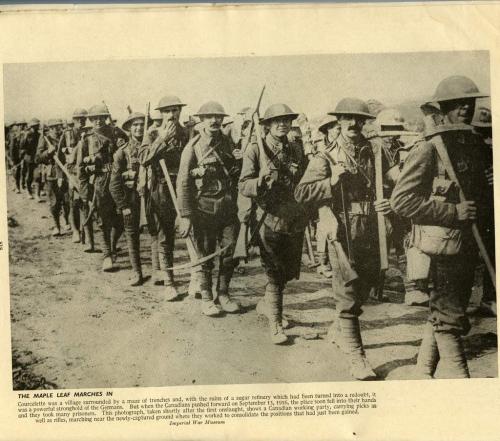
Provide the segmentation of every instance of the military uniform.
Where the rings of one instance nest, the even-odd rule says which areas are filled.
[[[36,164],[35,161],[37,148],[39,142],[40,134],[38,130],[40,122],[39,120],[34,119],[29,122],[30,129],[26,132],[21,143],[21,150],[23,153],[23,160],[24,164],[23,168],[26,178],[26,189],[31,198],[33,198],[32,193],[32,186]]]
[[[200,257],[207,256],[215,252],[217,243],[225,251],[219,255],[219,267],[217,283],[217,297],[222,308],[227,312],[236,312],[240,307],[229,298],[229,287],[235,265],[233,258],[234,247],[238,233],[239,224],[237,216],[237,182],[239,175],[239,168],[232,152],[234,146],[230,138],[220,131],[213,133],[202,127],[198,135],[194,136],[187,145],[182,154],[177,185],[177,193],[180,213],[183,218],[189,218],[192,223],[195,248]],[[213,259],[202,264],[198,274],[202,299],[202,312],[207,315],[216,315],[220,310],[213,304],[212,281]],[[206,103],[215,105],[217,111],[223,113],[222,107],[216,103]],[[198,115],[203,115],[205,111],[203,105]]]
[[[279,139],[268,133],[262,143],[263,152],[256,141],[251,144],[245,152],[239,185],[240,192],[245,196],[253,199],[257,207],[257,219],[262,225],[259,231],[259,245],[262,265],[266,273],[267,281],[265,298],[260,303],[259,310],[266,314],[270,321],[272,342],[279,343],[286,341],[282,328],[283,298],[283,290],[288,281],[299,278],[304,231],[307,224],[307,217],[305,211],[294,199],[293,192],[305,169],[305,157],[300,145],[290,143],[286,136]],[[298,116],[286,105],[278,104],[269,107],[266,111],[263,122],[266,123],[276,118],[288,118],[293,119]],[[270,176],[273,181],[270,185],[265,182],[264,176]]]
[[[12,162],[12,166],[15,167],[14,172],[15,185],[17,194],[21,192],[21,186],[22,168],[21,170],[22,161],[20,148],[21,134],[19,128],[11,128],[8,135],[7,144],[10,158]]]
[[[346,354],[351,364],[351,372],[354,377],[361,380],[372,379],[376,376],[366,359],[361,337],[358,317],[362,314],[362,306],[372,290],[379,286],[380,262],[378,238],[377,215],[374,207],[375,195],[375,162],[373,146],[359,131],[356,138],[347,138],[341,133],[332,144],[328,146],[326,151],[318,154],[311,160],[303,177],[295,191],[296,200],[308,206],[317,207],[322,211],[328,209],[328,214],[336,218],[331,220],[339,225],[334,238],[333,224],[329,229],[329,240],[338,240],[358,275],[357,279],[349,283],[338,284],[339,271],[335,271],[337,277],[332,278],[333,295],[336,306],[336,318],[329,332],[329,336]],[[343,116],[354,121],[358,127],[372,117],[365,102],[356,98],[345,98],[336,105],[335,111],[328,113],[337,117],[341,126]],[[343,163],[345,171],[336,181],[332,182],[332,168]],[[331,265],[337,264],[337,256],[333,251],[335,247],[329,247]],[[387,169],[387,165],[383,160],[383,168]]]
[[[442,365],[443,376],[466,378],[469,374],[461,337],[469,331],[470,327],[466,312],[473,284],[478,253],[469,220],[459,220],[459,207],[462,219],[470,219],[470,214],[461,204],[457,185],[451,180],[437,148],[441,140],[468,201],[474,201],[477,209],[477,225],[483,233],[491,223],[492,192],[484,172],[487,167],[480,139],[470,131],[470,126],[455,123],[464,112],[457,112],[455,108],[471,109],[477,97],[483,96],[471,80],[460,75],[444,79],[438,86],[432,101],[440,104],[443,114],[429,114],[425,121],[433,121],[434,126],[427,129],[428,139],[411,150],[392,195],[391,202],[396,213],[413,221],[412,244],[430,257],[430,274],[434,287],[430,296],[429,324],[425,329],[417,360],[416,372],[419,378],[432,378],[438,362]],[[466,115],[462,117],[466,123]]]
[[[140,214],[141,204],[139,192],[137,190],[137,185],[139,174],[139,150],[142,142],[130,136],[128,143],[118,149],[115,153],[113,159],[113,164],[110,183],[110,192],[116,204],[117,209],[122,212],[128,208],[131,213],[127,216],[123,215],[124,226],[130,262],[133,270],[136,276],[132,284],[134,286],[140,285],[143,281],[141,264],[140,249]],[[123,125],[124,128],[135,119],[142,119],[144,122],[145,116],[137,113],[132,113]]]
[[[113,155],[117,149],[118,135],[123,136],[121,132],[117,131],[114,127],[106,125],[99,129],[95,129],[84,137],[77,151],[77,159],[76,164],[80,186],[80,196],[84,205],[84,214],[86,219],[90,216],[88,203],[92,201],[101,221],[102,243],[105,270],[111,270],[112,266],[107,259],[112,259],[116,251],[116,244],[123,231],[123,223],[109,190],[109,185],[113,160]],[[92,108],[89,112],[89,117],[92,117]]]
[[[182,152],[188,140],[187,132],[178,122],[174,134],[170,139],[164,139],[159,136],[159,129],[155,128],[148,131],[144,143],[141,147],[139,153],[140,162],[147,172],[145,193],[148,227],[151,237],[151,245],[153,270],[160,268],[163,273],[161,277],[165,285],[174,288],[174,280],[173,271],[166,269],[173,266],[176,214],[172,200],[175,195],[171,196],[159,160],[164,160],[174,187],[176,181]],[[177,296],[172,292],[173,297]]]
[[[69,210],[68,199],[69,199],[67,178],[62,171],[56,164],[54,158],[55,154],[64,166],[65,162],[65,156],[62,151],[58,148],[60,138],[54,138],[50,133],[46,136],[40,136],[36,156],[36,163],[45,165],[45,177],[47,185],[47,192],[51,214],[53,218],[56,229],[53,234],[60,234],[60,218],[61,210],[67,225]],[[49,126],[63,123],[56,120],[48,123]],[[49,153],[49,145],[56,149]]]

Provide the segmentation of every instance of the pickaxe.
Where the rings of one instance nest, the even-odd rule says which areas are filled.
[[[175,270],[191,268],[198,266],[216,257],[228,249],[230,245],[219,249],[207,256],[200,257],[197,252],[194,244],[192,236],[188,234],[186,242],[190,262],[175,267],[167,268],[167,270]],[[177,203],[176,194],[164,159],[160,159],[159,162],[171,196],[174,207],[178,217],[181,217],[180,211]]]

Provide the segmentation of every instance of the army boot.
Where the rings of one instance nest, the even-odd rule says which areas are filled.
[[[439,361],[439,354],[432,324],[428,321],[425,326],[423,335],[417,358],[417,363],[415,367],[414,374],[415,379],[432,379]]]
[[[350,371],[352,376],[356,379],[364,381],[376,379],[376,375],[366,358],[362,342],[359,322],[358,318],[339,318],[340,335],[340,339],[337,339],[336,343],[347,356],[350,364]]]
[[[440,332],[434,332],[435,338],[439,352],[440,360],[439,364],[440,368],[440,373],[443,378],[470,378],[470,374],[469,372],[462,339],[458,334],[447,331],[442,331]]]
[[[201,297],[201,290],[200,285],[199,274],[197,271],[193,270],[191,273],[189,285],[188,290],[188,295],[195,298],[196,299],[200,299]]]
[[[151,236],[151,251],[152,273],[153,285],[164,285],[164,276],[160,269],[159,255],[158,248],[158,241],[157,236]]]
[[[264,298],[266,308],[265,313],[269,321],[269,326],[271,341],[274,344],[282,344],[287,342],[288,338],[283,329],[282,322],[282,292],[280,292],[279,286],[269,282],[266,287],[265,300]]]
[[[261,315],[263,315],[271,321],[271,306],[270,308],[272,292],[267,287],[269,284],[266,287],[266,291],[264,297],[265,298],[260,299],[256,306],[256,312]],[[283,314],[281,314],[281,326],[284,330],[290,328],[289,321],[285,318]]]
[[[319,252],[318,255],[319,265],[317,268],[317,273],[328,279],[331,279],[333,274],[331,266],[328,260],[328,254],[324,252]]]
[[[91,253],[95,251],[94,237],[92,223],[91,225],[91,221],[89,221],[89,223],[85,226],[84,227],[86,247],[84,248],[84,252],[89,253]]]
[[[168,253],[160,258],[160,266],[162,266],[162,261],[164,266],[162,269],[165,275],[164,283],[165,287],[164,289],[165,299],[168,301],[174,301],[179,298],[179,294],[177,291],[175,286],[173,270],[166,268],[171,268],[173,265],[173,253]]]
[[[103,259],[102,268],[102,270],[105,272],[112,272],[114,269],[114,265],[111,256],[108,256]]]
[[[232,275],[233,270],[233,266],[226,266],[221,264],[217,280],[217,300],[220,306],[224,312],[231,313],[235,313],[240,311],[240,305],[235,301],[230,298],[229,293],[229,287]]]
[[[211,317],[217,316],[221,313],[221,309],[218,305],[214,303],[212,288],[212,282],[211,271],[204,270],[199,273],[200,280],[201,300],[201,308],[202,314]]]

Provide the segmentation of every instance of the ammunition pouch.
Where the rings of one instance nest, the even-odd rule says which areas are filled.
[[[138,173],[133,170],[130,169],[126,171],[121,174],[125,186],[130,189],[134,189],[136,185],[136,178],[137,174]]]
[[[425,225],[413,224],[411,233],[410,244],[417,248],[424,253],[430,256],[443,255],[455,255],[460,252],[462,244],[462,230],[439,226],[431,225]]]
[[[200,212],[214,216],[228,214],[232,211],[234,211],[234,204],[232,198],[229,194],[225,194],[219,197],[207,196],[199,196],[198,201],[198,209]]]

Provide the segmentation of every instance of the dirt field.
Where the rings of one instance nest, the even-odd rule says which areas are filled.
[[[72,388],[134,387],[200,384],[335,381],[351,380],[346,362],[337,348],[324,339],[332,318],[334,303],[330,295],[329,283],[305,267],[300,281],[290,283],[285,294],[285,312],[294,326],[286,331],[291,337],[289,346],[275,346],[270,342],[266,320],[256,313],[255,306],[264,289],[264,279],[258,258],[245,265],[245,275],[236,274],[233,284],[234,295],[245,308],[242,314],[208,318],[201,315],[199,301],[185,296],[181,301],[169,303],[162,300],[162,287],[155,286],[149,281],[141,287],[132,288],[127,285],[130,267],[123,237],[118,260],[119,272],[104,274],[100,271],[101,255],[83,253],[81,244],[72,244],[69,235],[52,239],[47,204],[33,201],[9,191],[8,198],[9,215],[17,220],[18,226],[9,228],[10,271],[13,373],[15,389],[43,387]],[[408,307],[403,304],[402,284],[397,270],[389,269],[386,287],[390,303],[366,304],[361,319],[367,355],[381,380],[410,378],[427,312],[424,307]],[[472,377],[497,377],[497,353],[496,320],[492,318],[472,318],[473,328],[465,342]],[[142,235],[145,274],[150,275],[149,237]],[[188,273],[177,277],[181,292],[187,291]],[[186,259],[185,250],[177,250],[176,264]],[[307,339],[313,333],[320,335],[317,339]],[[481,292],[478,288],[472,298],[477,299]]]

